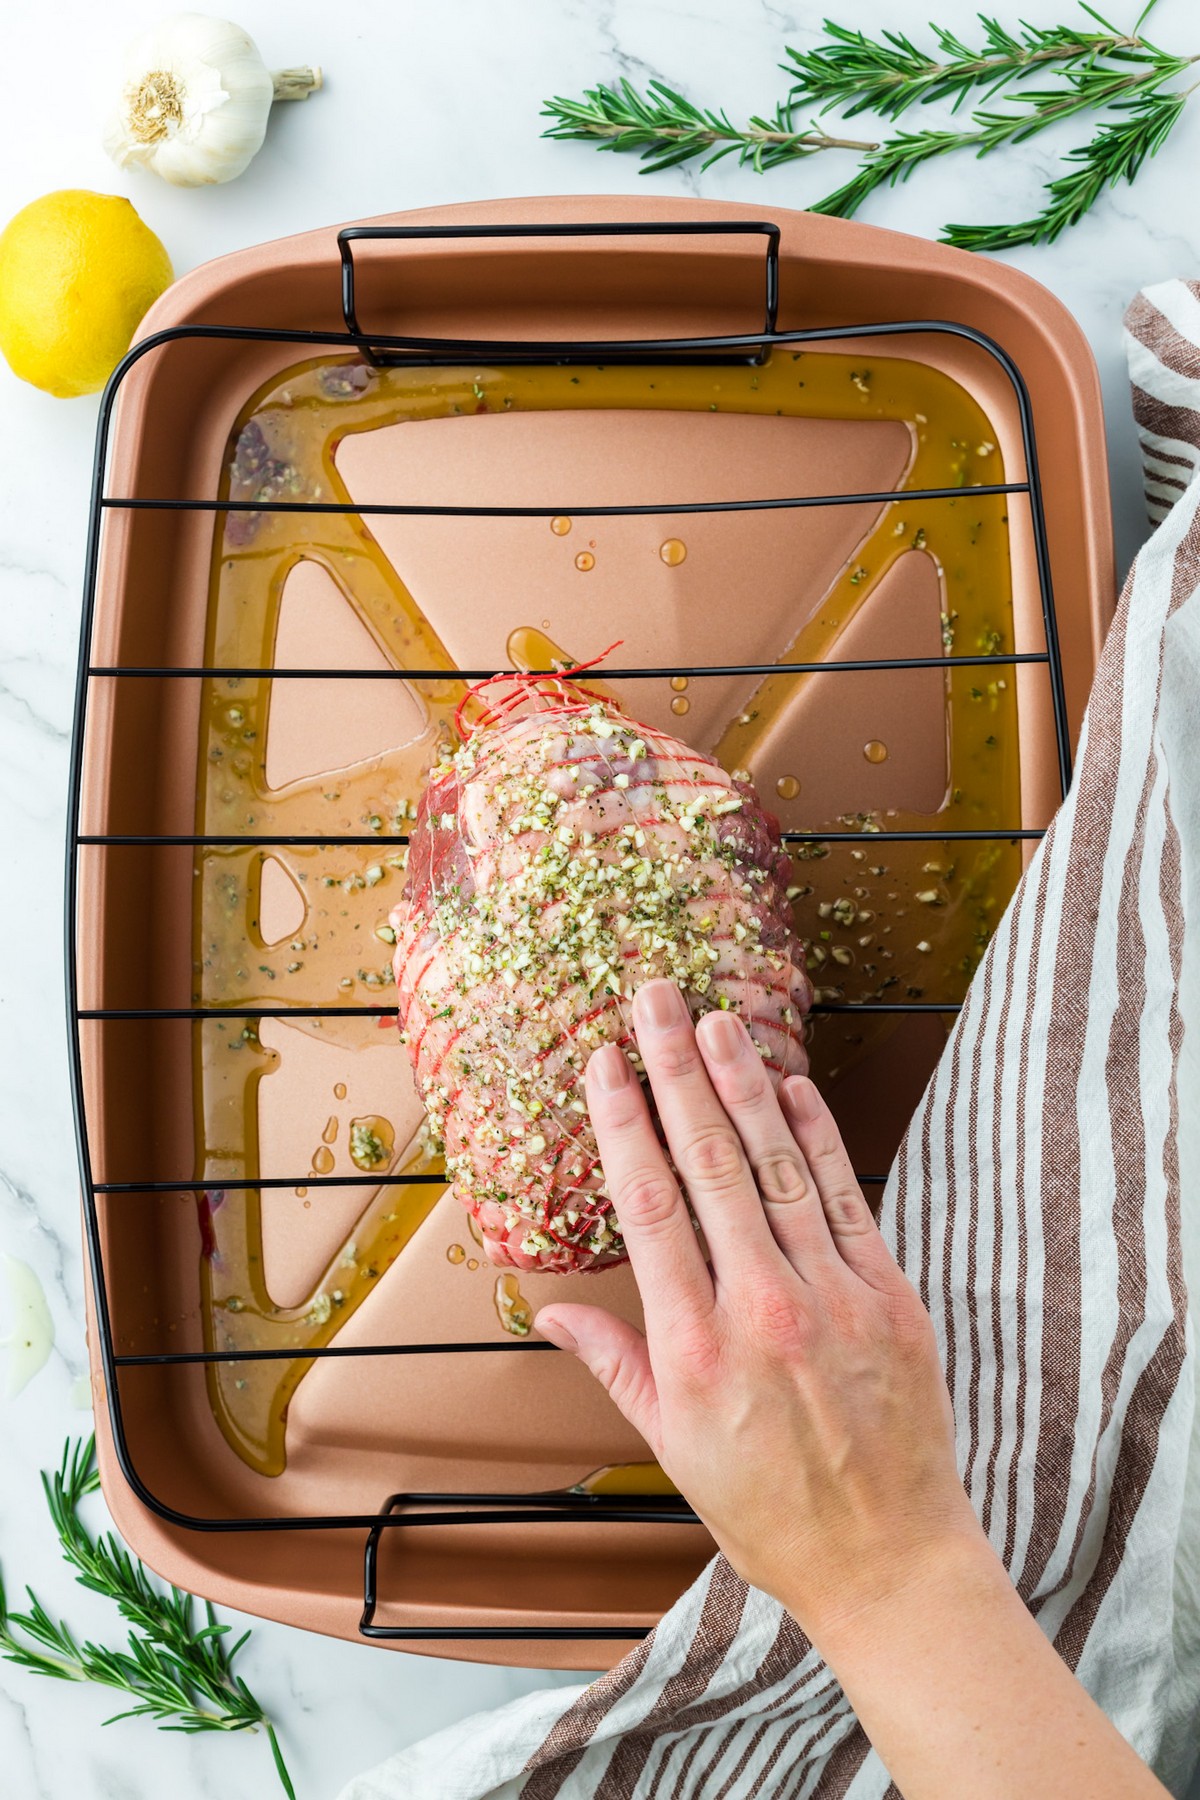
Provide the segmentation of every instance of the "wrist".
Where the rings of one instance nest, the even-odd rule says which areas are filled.
[[[780,1596],[832,1668],[859,1660],[875,1645],[894,1642],[913,1630],[939,1630],[945,1618],[1008,1603],[1021,1604],[1005,1567],[972,1514],[967,1520],[931,1534],[909,1547],[890,1544],[876,1562],[863,1568],[854,1579],[813,1607],[811,1597],[797,1593],[795,1607],[787,1594]]]

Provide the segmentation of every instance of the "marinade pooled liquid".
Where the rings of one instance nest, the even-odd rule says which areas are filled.
[[[1001,829],[1020,817],[1016,695],[1011,668],[954,667],[954,653],[994,655],[1014,649],[1006,496],[971,492],[1006,479],[989,419],[962,386],[936,369],[901,358],[774,350],[761,367],[372,369],[352,357],[315,359],[283,372],[251,400],[231,435],[222,498],[261,503],[262,511],[218,515],[205,658],[208,666],[265,667],[272,663],[284,583],[300,560],[319,564],[390,665],[447,673],[410,683],[427,714],[423,730],[402,750],[272,790],[265,774],[272,681],[215,676],[202,683],[196,832],[202,835],[404,834],[437,747],[450,733],[464,690],[448,651],[359,515],[271,512],[273,501],[350,499],[333,461],[341,437],[394,424],[492,413],[616,408],[906,423],[913,449],[902,484],[779,660],[814,663],[837,655],[837,640],[899,558],[918,550],[934,560],[941,582],[949,783],[939,814],[805,816],[802,757],[762,795],[799,829],[861,832],[853,844],[797,846],[794,905],[819,1000],[960,998],[1021,869],[1020,849],[1008,842],[872,843],[878,829]],[[401,1142],[387,1118],[330,1117],[335,1137],[326,1140],[326,1101],[286,1171],[259,1167],[259,1083],[272,1077],[292,1033],[305,1032],[352,1052],[378,1043],[390,1020],[330,1017],[265,1024],[217,1017],[195,1023],[196,1177],[209,1185],[201,1200],[203,1318],[210,1349],[295,1349],[295,1360],[210,1364],[209,1396],[222,1431],[237,1453],[263,1474],[283,1471],[288,1401],[312,1363],[304,1352],[328,1343],[387,1271],[445,1190],[441,1169],[420,1132]],[[385,920],[404,878],[404,847],[384,842],[357,847],[198,848],[193,913],[197,1006],[389,1006],[393,993]],[[277,1306],[264,1281],[260,1195],[229,1184],[254,1176],[331,1168],[336,1138],[361,1174],[408,1172],[414,1184],[362,1188],[363,1212],[298,1305]],[[755,772],[756,750],[800,677],[766,676],[743,701],[712,749],[726,767]],[[885,1016],[816,1019],[810,1042],[815,1078],[830,1085],[892,1027]],[[287,940],[267,945],[260,928],[263,869],[274,859],[302,897],[303,919]],[[604,640],[556,645],[536,626],[514,619],[508,651],[515,667],[592,654]],[[687,677],[663,678],[680,733],[690,704]],[[658,551],[668,568],[689,557],[686,517]],[[961,486],[962,499],[906,504],[904,490]],[[572,521],[562,515],[533,523],[573,545]],[[890,746],[868,737],[861,750],[868,762],[886,760]],[[489,1282],[480,1277],[481,1329],[494,1312]],[[571,578],[587,588],[587,569],[576,562]],[[409,1078],[397,1054],[397,1085]]]

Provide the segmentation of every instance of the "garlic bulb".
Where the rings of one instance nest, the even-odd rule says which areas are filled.
[[[107,152],[120,167],[139,166],[150,169],[175,186],[193,186],[230,181],[246,168],[262,144],[271,105],[277,99],[302,99],[323,84],[319,67],[269,72],[251,38],[234,23],[195,13],[181,13],[145,31],[129,47],[124,60],[124,82],[120,104],[105,128],[104,141]]]

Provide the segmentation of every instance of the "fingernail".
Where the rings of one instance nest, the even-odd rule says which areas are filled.
[[[633,1004],[637,1022],[659,1030],[668,1029],[691,1017],[679,988],[672,981],[656,980],[646,984],[638,990]]]
[[[748,1040],[745,1028],[737,1018],[720,1011],[705,1016],[700,1033],[705,1051],[714,1063],[723,1065],[730,1064],[741,1058],[746,1048]]]
[[[577,1353],[578,1347],[576,1339],[560,1322],[553,1318],[544,1318],[540,1314],[535,1317],[534,1324],[537,1331],[550,1342],[560,1349],[572,1353]]]
[[[614,1092],[626,1085],[631,1076],[631,1069],[625,1054],[617,1045],[611,1044],[600,1047],[592,1055],[588,1064],[588,1074],[602,1092]]]
[[[821,1101],[815,1085],[806,1077],[793,1077],[784,1083],[781,1091],[786,1108],[799,1123],[808,1123],[815,1119],[821,1111]]]

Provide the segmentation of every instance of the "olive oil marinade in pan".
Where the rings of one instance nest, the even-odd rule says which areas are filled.
[[[852,656],[855,622],[904,558],[920,557],[940,584],[940,642],[948,663],[920,688],[946,731],[945,784],[916,811],[893,800],[870,804],[903,749],[892,727],[866,725],[847,755],[844,812],[806,790],[805,740],[780,724],[801,683],[886,682],[889,676],[771,675],[724,682],[731,703],[691,741],[752,778],[785,829],[856,833],[851,842],[794,845],[794,907],[818,1001],[959,999],[1021,870],[1020,850],[1008,842],[876,842],[879,829],[1001,829],[1020,816],[1015,685],[1007,665],[953,667],[954,654],[984,656],[1013,650],[1007,497],[971,491],[1006,479],[995,436],[981,407],[945,373],[894,357],[775,350],[761,368],[653,367],[375,370],[348,359],[299,364],[254,397],[231,436],[223,497],[240,501],[349,500],[334,459],[345,437],[398,424],[488,414],[619,409],[901,423],[912,445],[897,487],[824,595],[816,596],[801,560],[793,571],[797,622],[771,651],[784,664]],[[311,1363],[303,1351],[327,1344],[386,1273],[445,1189],[389,1018],[330,1016],[289,1020],[206,1019],[193,1027],[202,1244],[201,1273],[207,1346],[224,1351],[295,1348],[295,1360],[210,1364],[209,1396],[224,1435],[246,1463],[266,1474],[285,1468],[287,1403]],[[271,712],[292,688],[343,706],[348,684],[213,678],[203,684],[198,835],[395,835],[407,831],[426,772],[464,694],[452,657],[364,520],[352,514],[276,513],[231,513],[217,524],[205,660],[210,666],[263,667],[280,660],[277,637],[284,586],[299,562],[317,563],[389,666],[447,671],[446,679],[396,684],[399,747],[301,778],[271,769]],[[405,847],[385,842],[357,847],[199,848],[194,885],[195,1004],[207,1006],[388,1006],[392,999],[388,915],[404,880]],[[260,1168],[260,1090],[289,1058],[316,1057],[336,1076],[306,1142],[292,1144],[287,1168],[329,1173],[428,1175],[422,1184],[357,1188],[363,1209],[304,1294],[277,1305],[265,1285],[260,1195],[224,1184],[270,1171]],[[556,516],[523,521],[523,529],[557,539],[572,629],[549,636],[537,595],[510,625],[509,660],[525,668],[593,654],[616,634],[588,592],[609,535],[627,521]],[[832,1013],[810,1021],[813,1074],[832,1088],[895,1023],[886,1015]],[[701,681],[667,677],[615,686],[630,713],[653,706],[684,739]],[[661,563],[674,570],[704,552],[689,537],[688,514],[640,519]],[[485,1259],[467,1254],[452,1278],[479,1282],[480,1331],[521,1328],[520,1309],[497,1308]],[[392,1048],[387,1103],[361,1104],[355,1070],[383,1045]],[[754,595],[729,592],[727,661],[741,658],[737,620]],[[961,486],[961,496],[908,503],[904,489]],[[332,1190],[300,1185],[296,1203],[317,1208]],[[613,660],[625,666],[644,660],[627,644]],[[901,637],[900,657],[925,653]]]

